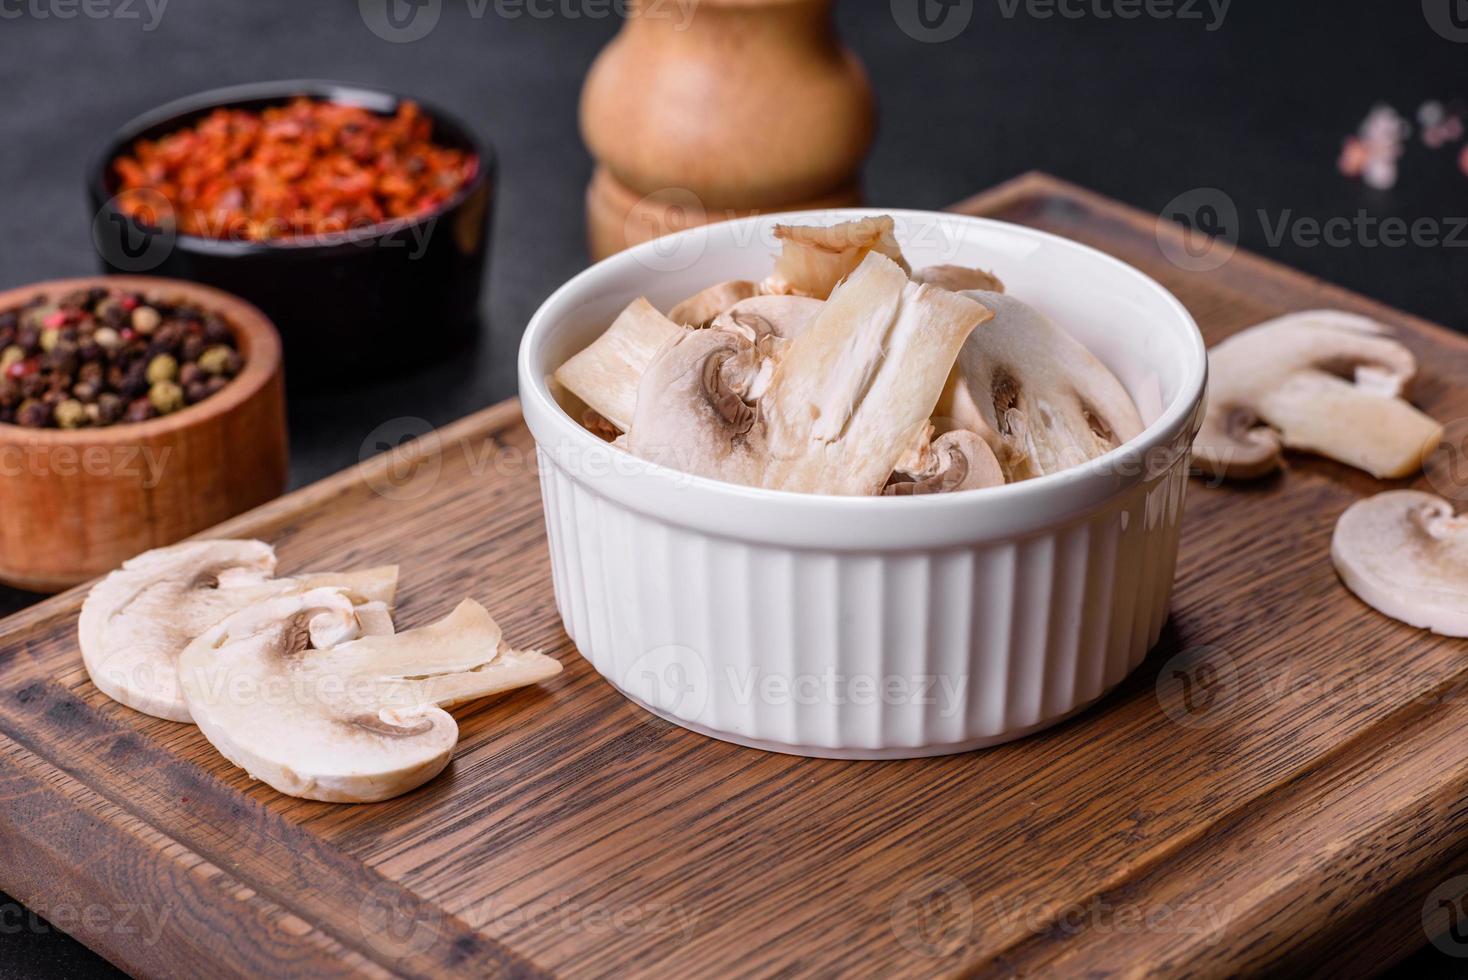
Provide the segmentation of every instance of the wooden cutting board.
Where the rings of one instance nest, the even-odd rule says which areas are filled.
[[[105,700],[83,674],[73,635],[81,591],[61,595],[0,623],[0,885],[127,970],[152,975],[400,974],[621,976],[1169,973],[1205,976],[1270,969],[1363,970],[1383,965],[1426,943],[1421,911],[1435,886],[1468,867],[1468,719],[1468,643],[1430,636],[1379,617],[1340,588],[1326,555],[1334,518],[1378,482],[1330,463],[1296,457],[1285,476],[1248,488],[1191,487],[1173,619],[1158,650],[1121,689],[1075,722],[1023,742],[960,757],[885,763],[819,761],[761,753],[686,733],[630,705],[587,666],[562,631],[554,605],[530,436],[508,402],[220,526],[219,535],[257,536],[277,544],[283,570],[402,563],[400,622],[418,626],[448,612],[465,593],[485,601],[518,644],[541,646],[567,666],[556,681],[460,711],[463,738],[451,769],[416,793],[378,806],[334,806],[286,799],[223,762],[194,728],[152,720]],[[1320,305],[1357,310],[1396,325],[1425,366],[1418,400],[1443,420],[1468,417],[1468,343],[1446,331],[1240,252],[1212,272],[1183,272],[1161,253],[1182,244],[1177,228],[1047,177],[1031,174],[958,208],[1051,230],[1107,250],[1156,276],[1188,304],[1212,342],[1265,317]]]

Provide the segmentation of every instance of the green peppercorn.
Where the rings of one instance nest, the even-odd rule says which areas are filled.
[[[56,328],[45,328],[40,332],[39,342],[41,350],[48,353],[56,347],[60,339],[60,330]]]
[[[184,392],[176,383],[166,380],[153,383],[148,393],[148,401],[159,414],[164,415],[174,412],[184,407],[185,401]]]
[[[53,410],[55,421],[60,428],[73,429],[81,427],[89,421],[87,412],[85,407],[81,402],[74,399],[67,399],[58,403]]]
[[[146,378],[151,383],[176,380],[179,368],[177,360],[171,354],[159,354],[150,361],[146,369]]]
[[[97,329],[93,335],[94,342],[104,349],[109,350],[117,348],[121,343],[121,337],[117,330],[110,327],[102,327]]]
[[[13,364],[24,360],[26,356],[25,350],[21,347],[17,345],[10,345],[0,352],[0,371],[7,369]]]
[[[236,363],[237,353],[232,349],[223,345],[216,345],[205,350],[198,360],[199,367],[208,374],[215,375],[227,374]]]

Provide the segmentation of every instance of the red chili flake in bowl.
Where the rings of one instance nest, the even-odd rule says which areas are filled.
[[[435,212],[453,198],[478,172],[475,154],[432,143],[432,122],[415,103],[404,101],[393,116],[381,116],[364,108],[300,98],[286,105],[259,111],[219,108],[192,126],[153,140],[139,140],[112,164],[119,181],[118,203],[123,211],[151,225],[169,219],[158,214],[160,195],[173,212],[171,222],[179,232],[216,239],[268,240],[334,234]]]

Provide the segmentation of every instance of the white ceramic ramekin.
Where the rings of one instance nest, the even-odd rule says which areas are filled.
[[[1013,739],[1060,721],[1104,695],[1140,663],[1164,624],[1172,588],[1191,443],[1201,417],[1207,366],[1204,344],[1190,315],[1170,293],[1135,269],[1087,247],[1024,227],[956,215],[907,211],[846,210],[744,219],[692,230],[633,248],[580,273],[545,302],[527,328],[520,351],[519,376],[524,415],[536,441],[558,609],[581,653],[628,697],[678,725],[741,744],[797,754],[847,758],[900,758],[956,752]],[[994,269],[1012,293],[1063,324],[1115,371],[1137,400],[1148,428],[1130,444],[1076,469],[1024,483],[960,494],[896,498],[847,498],[768,491],[696,478],[636,459],[588,434],[557,405],[545,380],[555,367],[594,338],[629,301],[643,294],[661,308],[722,279],[762,279],[771,268],[776,223],[826,223],[879,213],[892,214],[911,265],[954,263]]]

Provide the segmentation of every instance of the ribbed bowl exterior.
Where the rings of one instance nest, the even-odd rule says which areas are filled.
[[[1189,466],[1185,452],[1169,468],[1086,515],[1026,537],[936,550],[863,552],[800,548],[738,541],[623,507],[542,451],[540,471],[557,602],[569,634],[595,668],[629,697],[672,721],[735,742],[799,754],[855,758],[908,757],[962,751],[1019,737],[1071,716],[1121,682],[1156,642],[1168,612]]]

